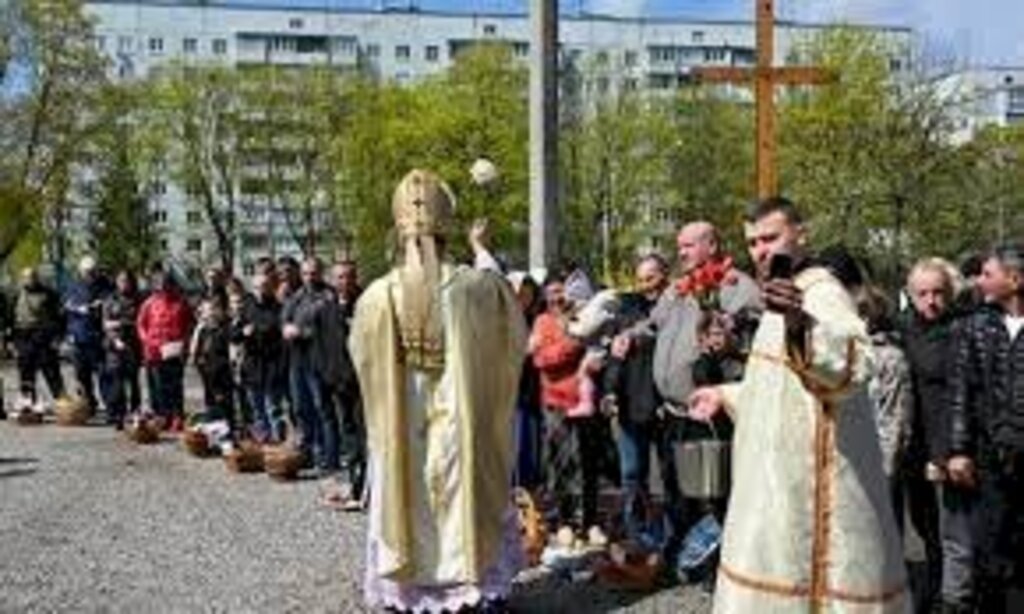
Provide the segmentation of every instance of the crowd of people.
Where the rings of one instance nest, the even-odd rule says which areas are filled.
[[[366,456],[358,387],[346,344],[349,321],[360,291],[357,266],[348,260],[334,265],[327,280],[320,259],[261,258],[248,285],[216,268],[208,269],[202,294],[188,297],[174,275],[155,264],[141,289],[135,271],[121,270],[112,279],[100,272],[94,259],[87,256],[79,264],[77,278],[62,295],[43,281],[36,269],[24,269],[18,289],[5,302],[4,333],[13,341],[19,377],[19,394],[12,404],[15,411],[45,412],[51,409],[37,392],[37,379],[41,373],[53,400],[71,394],[86,406],[89,416],[102,417],[114,428],[121,431],[132,416],[152,415],[171,432],[181,431],[190,419],[193,423],[223,421],[228,425],[230,439],[282,444],[289,437],[304,455],[306,464],[329,476],[348,475],[325,494],[328,504],[351,510],[361,509]],[[202,382],[203,400],[198,407],[185,407],[185,369],[191,363]],[[67,387],[61,371],[61,348],[67,347],[76,385]],[[145,405],[140,380],[144,377],[148,393]]]
[[[460,491],[443,476],[474,484],[451,501],[484,501],[495,492],[473,482],[490,464],[480,447],[490,426],[473,423],[479,442],[455,436],[467,424],[445,412],[478,407],[486,394],[463,380],[487,381],[493,392],[515,375],[511,419],[497,426],[512,450],[509,475],[488,474],[536,497],[552,537],[544,561],[553,565],[582,549],[620,543],[658,554],[676,580],[717,585],[725,611],[749,611],[770,593],[889,607],[903,591],[902,528],[906,516],[923,542],[928,576],[914,597],[919,611],[1006,613],[1006,592],[1024,581],[1024,291],[1024,249],[1005,245],[956,266],[936,257],[917,261],[900,293],[889,295],[873,283],[869,268],[838,246],[813,254],[806,246],[805,222],[790,201],[770,198],[753,209],[745,228],[752,271],[744,272],[723,246],[719,229],[702,220],[684,224],[677,236],[678,277],[667,259],[653,252],[638,258],[632,290],[599,289],[579,267],[569,265],[535,276],[505,269],[492,254],[485,223],[474,224],[469,237],[475,275],[458,285],[441,257],[441,220],[409,225],[406,261],[364,302],[354,262],[337,263],[326,281],[320,260],[261,259],[249,284],[211,269],[199,300],[183,295],[173,276],[155,266],[143,294],[130,270],[108,282],[90,258],[82,259],[79,278],[62,297],[27,269],[8,309],[20,376],[19,411],[38,406],[36,379],[40,372],[54,397],[65,394],[57,347],[68,337],[79,397],[118,429],[132,413],[154,412],[176,431],[184,422],[183,372],[190,361],[203,380],[203,415],[227,420],[234,437],[269,442],[294,441],[312,467],[339,480],[324,502],[353,510],[385,500],[440,512],[437,501]],[[401,583],[451,586],[454,581],[484,586],[495,566],[446,554],[447,538],[470,529],[439,521],[434,547],[405,533],[424,516],[396,520],[388,506],[375,521],[368,583],[392,608],[418,602]],[[501,292],[513,297],[518,322],[482,332],[487,312],[502,322]],[[450,198],[428,176],[413,185],[445,216]],[[420,573],[449,556],[466,564],[464,572]],[[475,463],[472,470],[453,469],[453,449]],[[420,470],[409,455],[429,473],[422,487],[404,472]],[[144,371],[150,404],[143,408],[139,374]],[[652,489],[652,455],[657,458],[660,488]],[[485,524],[471,544],[491,544]],[[357,315],[367,331],[349,341]],[[619,493],[610,506],[601,493]],[[395,443],[408,435],[410,450]]]

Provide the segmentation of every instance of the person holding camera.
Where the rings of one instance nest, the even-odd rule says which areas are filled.
[[[759,201],[749,212],[746,228],[747,246],[760,278],[766,308],[754,337],[744,379],[738,383],[698,389],[690,398],[690,416],[707,421],[724,409],[734,420],[733,479],[715,595],[715,612],[803,612],[810,611],[905,612],[909,600],[901,543],[889,499],[867,386],[872,370],[872,344],[850,294],[828,270],[813,263],[805,248],[806,233],[802,217],[793,202],[779,197]]]

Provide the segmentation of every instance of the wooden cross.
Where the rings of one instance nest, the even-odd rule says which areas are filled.
[[[732,67],[703,67],[693,70],[697,81],[711,83],[737,83],[748,84],[753,81],[755,92],[756,118],[756,181],[758,198],[766,198],[778,195],[778,185],[776,160],[775,115],[774,92],[776,85],[818,85],[835,81],[835,74],[817,67],[774,67],[774,0],[756,0],[756,65],[753,69]]]

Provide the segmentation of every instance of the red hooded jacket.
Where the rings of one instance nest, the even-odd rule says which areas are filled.
[[[154,292],[143,304],[139,312],[136,323],[139,338],[141,342],[144,362],[149,365],[162,360],[161,347],[166,343],[181,342],[187,347],[192,323],[192,315],[190,307],[182,295],[175,291]]]

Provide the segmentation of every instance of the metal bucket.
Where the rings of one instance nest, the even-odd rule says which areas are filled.
[[[673,454],[676,470],[677,483],[683,495],[687,497],[703,499],[715,499],[727,496],[731,479],[731,442],[719,438],[712,424],[708,423],[714,436],[709,439],[699,439],[675,443]]]

